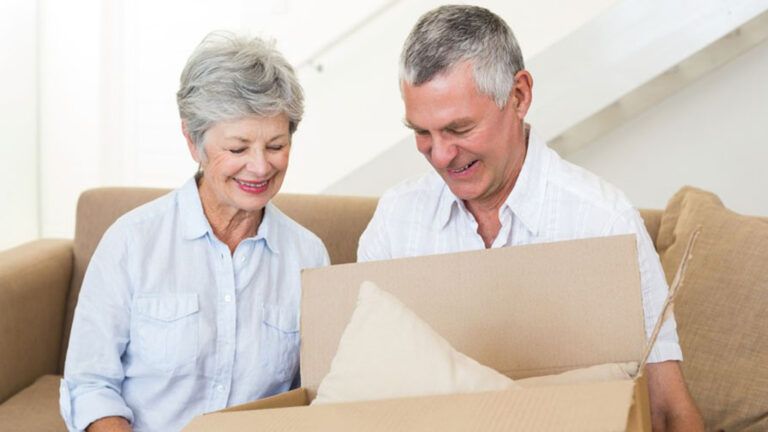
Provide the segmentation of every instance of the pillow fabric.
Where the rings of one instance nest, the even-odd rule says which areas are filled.
[[[518,385],[524,388],[558,385],[567,385],[632,379],[638,372],[639,362],[628,362],[626,363],[607,363],[584,368],[567,371],[559,374],[521,379],[515,381]]]
[[[681,259],[689,236],[700,225],[702,230],[686,272],[684,284],[675,303],[675,310],[681,347],[684,354],[683,371],[691,393],[702,413],[708,430],[768,430],[768,220],[740,215],[728,210],[714,194],[686,186],[671,199],[662,217],[657,242],[657,247],[667,277],[671,279]]]
[[[490,391],[519,388],[511,379],[455,350],[448,342],[392,295],[380,289],[374,283],[365,281],[361,284],[356,308],[341,338],[338,350],[331,364],[330,371],[320,384],[313,404],[396,398],[412,396]]]

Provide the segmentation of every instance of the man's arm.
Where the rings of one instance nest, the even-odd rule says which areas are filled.
[[[701,415],[696,406],[686,387],[680,366],[680,361],[666,361],[659,363],[650,363],[646,365],[645,372],[648,378],[649,394],[651,409],[652,427],[654,432],[665,431],[689,431],[693,432],[704,431],[704,425]]]
[[[133,432],[128,420],[122,417],[113,416],[111,417],[105,417],[91,423],[86,430],[86,432]]]
[[[386,225],[386,214],[387,201],[386,197],[382,197],[377,205],[375,212],[371,220],[359,239],[357,254],[357,262],[364,262],[378,260],[391,259],[392,257]]]

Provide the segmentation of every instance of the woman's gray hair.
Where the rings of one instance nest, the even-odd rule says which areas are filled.
[[[180,78],[180,87],[177,93],[177,101],[180,117],[186,124],[186,130],[195,145],[202,151],[205,132],[217,122],[237,119],[252,115],[267,117],[285,113],[289,119],[289,130],[292,135],[303,116],[303,91],[291,66],[272,44],[255,37],[247,37],[226,32],[213,32],[206,36],[189,58]]]
[[[400,59],[400,80],[414,86],[418,86],[445,72],[458,63],[469,61],[473,64],[473,74],[476,86],[480,92],[491,97],[500,108],[504,107],[514,83],[515,74],[524,68],[522,53],[511,29],[502,19],[487,9],[475,6],[457,5],[440,6],[428,12],[420,18],[406,40]]]

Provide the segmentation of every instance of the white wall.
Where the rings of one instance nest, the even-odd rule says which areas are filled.
[[[0,16],[0,59],[3,65],[0,74],[0,179],[0,224],[3,228],[3,233],[0,237],[0,250],[34,239],[38,234],[37,95],[37,5],[35,1],[21,0],[3,0]]]
[[[723,67],[713,72],[629,122],[600,138],[582,150],[568,155],[568,159],[602,176],[625,191],[637,207],[664,208],[668,199],[683,185],[692,185],[715,192],[729,208],[744,214],[768,215],[768,78],[768,42],[764,42]]]
[[[40,156],[41,224],[43,237],[71,237],[73,233],[77,196],[87,188],[114,185],[177,187],[197,169],[188,154],[180,131],[175,99],[179,75],[189,55],[208,31],[223,29],[275,39],[290,62],[298,64],[369,14],[392,1],[367,0],[350,3],[342,1],[279,0],[265,1],[236,0],[150,1],[83,0],[78,2],[40,1]],[[19,71],[19,76],[34,77],[32,69]],[[26,210],[20,218],[35,221]]]
[[[1,146],[4,207],[19,209],[3,224],[20,228],[5,236],[0,246],[36,236],[38,212],[42,236],[72,236],[76,199],[83,189],[106,185],[177,187],[195,170],[181,137],[174,98],[180,72],[189,54],[207,31],[222,28],[274,38],[291,63],[304,65],[298,71],[307,93],[307,115],[296,136],[291,165],[284,191],[312,193],[323,191],[408,135],[401,123],[402,109],[396,80],[397,56],[403,39],[419,15],[441,2],[434,0],[367,0],[359,2],[294,0],[253,1],[249,0],[129,1],[85,0],[67,3],[45,0],[28,2],[10,1],[10,14],[2,14],[3,41],[0,49],[12,57],[14,67],[1,70],[4,99],[1,120],[9,123]],[[612,5],[614,0],[514,2],[480,1],[510,21],[528,56],[540,52]],[[573,157],[621,184],[639,204],[659,206],[672,192],[653,187],[655,195],[633,182],[632,176],[620,177],[628,170],[620,167],[624,157],[616,154],[618,146],[606,145],[603,155],[598,143]],[[352,36],[308,62],[310,57],[375,12],[381,13]],[[35,56],[35,15],[39,12],[39,61]],[[39,107],[34,102],[36,71],[39,71]],[[39,134],[39,156],[35,148],[34,134]],[[642,129],[656,128],[660,118]],[[38,155],[40,170],[38,189],[36,177]],[[708,166],[705,159],[694,165]],[[408,160],[412,164],[424,164],[419,160]],[[39,129],[34,116],[38,110]]]
[[[321,192],[352,193],[371,191],[370,187],[357,183],[360,178],[348,183],[349,174],[367,169],[369,161],[381,157],[387,160],[392,147],[411,134],[402,124],[404,113],[397,80],[399,55],[404,39],[421,14],[445,2],[438,0],[401,1],[351,38],[317,60],[323,67],[322,73],[310,68],[299,71],[307,95],[307,106],[305,119],[298,131],[290,168],[283,187],[284,191],[315,193]],[[505,19],[514,30],[526,58],[530,58],[578,28],[611,6],[615,0],[585,0],[573,1],[555,0],[521,1],[480,0],[471,2],[487,7]],[[399,166],[386,167],[362,183],[378,188]],[[408,161],[409,165],[418,165],[419,161]]]

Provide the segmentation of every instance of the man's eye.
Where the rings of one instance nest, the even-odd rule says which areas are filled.
[[[429,135],[429,132],[426,130],[414,130],[415,134],[421,136],[425,136]]]
[[[461,129],[459,130],[449,130],[449,131],[451,134],[459,136],[467,134],[471,129]]]
[[[240,154],[244,152],[245,150],[245,148],[239,148],[235,149],[229,149],[230,153],[236,154]]]

